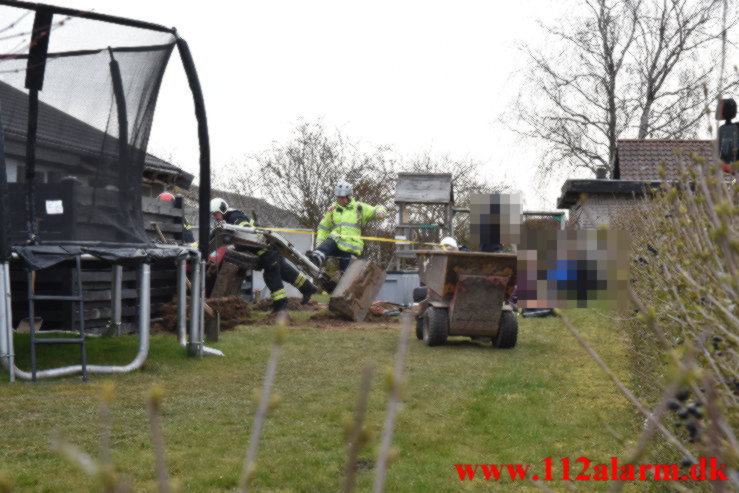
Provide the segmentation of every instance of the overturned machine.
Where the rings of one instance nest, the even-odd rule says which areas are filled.
[[[319,288],[331,294],[329,308],[350,320],[362,322],[385,280],[385,270],[369,260],[354,259],[340,279],[330,276],[312,262],[309,258],[278,232],[269,228],[236,226],[222,223],[214,228],[211,234],[210,251],[217,251],[228,245],[239,245],[260,249],[267,248],[277,250],[303,274],[312,279]],[[257,255],[239,249],[225,251],[221,269],[210,292],[220,294],[236,288],[241,284],[242,277],[238,272],[257,268],[259,260]]]

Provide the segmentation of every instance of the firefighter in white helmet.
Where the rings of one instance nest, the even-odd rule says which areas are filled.
[[[362,230],[368,221],[385,219],[387,213],[386,208],[382,206],[374,206],[355,200],[352,185],[345,180],[343,180],[336,184],[334,191],[337,199],[328,210],[318,225],[316,239],[318,247],[312,251],[308,255],[314,263],[320,267],[331,255],[339,258],[339,267],[342,272],[346,270],[352,256],[361,256],[363,249]]]
[[[297,288],[303,296],[303,304],[307,304],[311,297],[318,289],[308,279],[284,259],[280,253],[274,250],[239,245],[237,249],[244,249],[259,256],[259,267],[263,272],[264,281],[270,291],[273,302],[272,309],[274,313],[287,310],[288,300],[283,281],[287,282]],[[213,217],[217,222],[224,221],[229,224],[246,227],[256,227],[255,221],[238,209],[231,209],[223,198],[213,198],[210,204],[210,210]]]
[[[441,249],[447,251],[458,251],[459,247],[457,241],[453,238],[448,236],[444,238],[440,241]]]

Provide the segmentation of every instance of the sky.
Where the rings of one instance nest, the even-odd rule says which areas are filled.
[[[541,148],[521,140],[499,120],[517,96],[526,65],[519,47],[524,40],[535,45],[543,40],[537,20],[549,22],[567,13],[565,3],[544,0],[492,1],[312,1],[239,1],[205,2],[158,0],[97,1],[89,0],[57,0],[52,4],[139,19],[177,28],[191,48],[205,96],[212,152],[212,174],[217,175],[226,165],[267,149],[275,142],[286,142],[299,121],[321,120],[325,127],[370,146],[392,146],[401,158],[425,153],[479,161],[487,178],[496,183],[505,183],[522,193],[525,209],[554,209],[563,178],[553,180],[549,187],[537,187],[534,177]],[[198,173],[197,129],[185,76],[176,53],[171,59],[162,87],[148,151],[194,174]],[[268,198],[278,206],[280,200]]]

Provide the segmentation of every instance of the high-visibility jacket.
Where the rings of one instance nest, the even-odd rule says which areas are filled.
[[[319,244],[327,238],[333,238],[340,250],[359,256],[363,251],[364,241],[358,237],[362,235],[362,229],[368,221],[382,219],[377,213],[385,213],[385,208],[381,206],[373,206],[352,199],[345,207],[336,202],[329,208],[317,228],[317,243]]]

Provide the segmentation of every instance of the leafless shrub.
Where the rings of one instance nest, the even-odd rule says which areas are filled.
[[[272,395],[272,389],[276,375],[278,361],[286,335],[287,316],[285,312],[283,317],[277,320],[278,329],[268,362],[261,393],[258,400],[258,405],[251,431],[247,453],[245,457],[238,489],[238,493],[244,493],[248,491],[256,470],[256,461],[260,438],[268,413],[279,405],[281,399],[276,395]]]
[[[370,366],[365,366],[362,376],[357,404],[354,415],[347,423],[346,430],[347,454],[347,459],[341,493],[348,493],[354,490],[355,481],[359,452],[369,439],[369,431],[365,426],[364,422],[367,408],[372,374],[372,370]]]
[[[734,431],[739,425],[739,307],[739,186],[717,166],[693,156],[694,165],[681,167],[679,182],[666,185],[652,197],[636,203],[631,213],[622,217],[615,226],[630,230],[633,240],[632,265],[632,296],[639,313],[624,318],[622,323],[630,344],[630,364],[635,394],[652,408],[655,416],[674,417],[673,432],[695,456],[710,456],[736,470],[739,447]],[[689,459],[683,451],[660,439],[653,441],[648,429],[628,456],[635,459],[650,450],[658,464]]]

